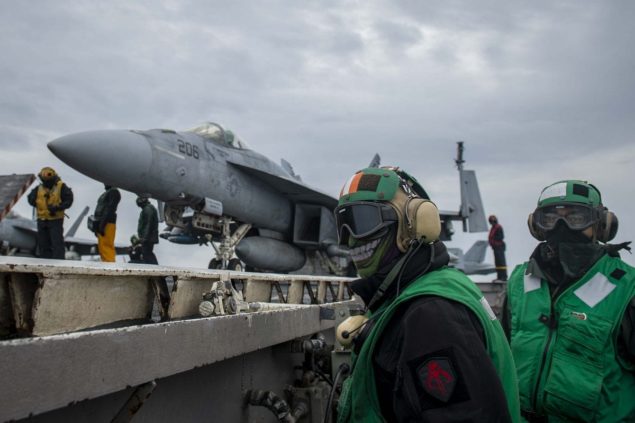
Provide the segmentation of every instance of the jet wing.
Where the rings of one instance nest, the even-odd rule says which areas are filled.
[[[264,182],[279,192],[291,201],[295,203],[308,203],[321,205],[333,210],[337,205],[338,201],[329,195],[304,185],[302,182],[278,175],[240,163],[229,161],[228,163],[244,172],[253,176]]]
[[[13,228],[27,233],[35,236],[37,233],[37,229],[36,225],[34,221],[30,221],[26,219],[20,218],[15,219],[6,219]]]

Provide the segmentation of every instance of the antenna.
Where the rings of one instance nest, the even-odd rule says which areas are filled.
[[[465,162],[464,158],[463,160],[464,145],[464,141],[457,141],[457,157],[455,160],[455,164],[456,164],[459,171],[463,171],[463,165]]]

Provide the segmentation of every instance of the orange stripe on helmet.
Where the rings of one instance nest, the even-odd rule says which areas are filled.
[[[348,192],[350,194],[357,192],[359,184],[360,181],[363,175],[364,174],[360,172],[355,175],[352,180]]]
[[[340,192],[340,197],[345,196],[343,195],[351,194],[356,192],[359,184],[359,182],[364,173],[360,172],[352,176],[345,184]]]

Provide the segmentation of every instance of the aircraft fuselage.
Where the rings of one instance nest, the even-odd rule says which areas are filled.
[[[235,167],[232,162],[239,163],[288,178],[283,169],[262,155],[251,150],[224,145],[220,141],[189,132],[177,132],[170,130],[155,129],[144,131],[113,130],[84,132],[61,137],[51,142],[48,147],[66,163],[93,179],[142,195],[147,195],[169,204],[186,204],[192,199],[209,199],[222,204],[222,214],[242,222],[248,222],[258,227],[289,234],[292,223],[292,205],[290,201],[259,179]]]

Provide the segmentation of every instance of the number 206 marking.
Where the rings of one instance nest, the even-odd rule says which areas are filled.
[[[197,146],[192,144],[188,142],[184,142],[183,140],[178,140],[178,151],[181,153],[199,160],[199,151]]]

